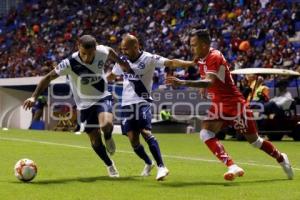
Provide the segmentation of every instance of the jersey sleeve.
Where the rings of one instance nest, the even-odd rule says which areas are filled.
[[[119,64],[115,64],[112,70],[112,73],[115,75],[119,76],[123,74],[123,72]]]
[[[222,63],[222,59],[221,55],[211,55],[209,59],[207,61],[207,73],[211,73],[218,74],[219,71]]]
[[[153,67],[155,68],[157,67],[161,67],[163,68],[164,67],[164,63],[167,59],[168,61],[168,59],[162,56],[155,54],[153,54],[151,58],[152,58]]]
[[[214,54],[210,56],[210,57],[207,61],[207,66],[206,73],[209,74],[213,74],[217,76],[219,80],[225,83],[226,75],[226,67],[223,61],[224,61],[224,58],[222,54]]]
[[[60,76],[66,75],[69,74],[71,66],[70,67],[70,63],[69,59],[65,59],[61,61],[55,68],[55,72]]]
[[[97,45],[96,50],[100,53],[105,54],[107,57],[109,53],[109,47],[107,46],[101,45]]]

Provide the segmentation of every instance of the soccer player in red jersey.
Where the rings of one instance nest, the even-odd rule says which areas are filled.
[[[221,52],[210,47],[211,40],[207,29],[195,29],[191,32],[190,41],[190,45],[195,61],[199,68],[201,79],[196,81],[182,80],[172,77],[167,78],[167,84],[170,84],[174,86],[182,86],[203,88],[207,90],[208,95],[211,99],[212,103],[208,111],[208,114],[206,118],[202,123],[202,128],[200,132],[200,137],[215,156],[227,166],[228,170],[224,175],[225,180],[231,180],[244,175],[244,170],[236,164],[234,163],[233,159],[229,156],[221,142],[216,138],[216,134],[220,131],[224,123],[233,125],[235,129],[245,137],[249,143],[265,152],[276,160],[282,167],[288,178],[289,179],[293,179],[293,170],[286,154],[281,152],[270,142],[265,140],[258,135],[256,124],[253,118],[253,114],[251,110],[247,109],[246,101],[235,85],[230,72],[228,63]]]

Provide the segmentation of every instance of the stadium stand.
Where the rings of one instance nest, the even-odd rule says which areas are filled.
[[[76,1],[70,0],[49,0],[45,1],[31,0],[24,0],[0,19],[0,53],[1,57],[0,64],[0,78],[42,76],[51,70],[53,66],[63,58],[69,56],[76,46],[76,38],[85,33],[91,34],[97,37],[98,42],[117,48],[123,33],[130,32],[139,36],[145,50],[171,58],[191,59],[188,42],[188,31],[192,26],[200,24],[210,29],[214,47],[220,49],[235,69],[250,67],[282,67],[296,70],[300,65],[300,5],[298,0],[285,1],[281,0],[239,1],[210,1],[184,0],[172,1],[164,0],[155,2],[146,0],[132,0],[125,2],[118,0],[80,0]],[[176,72],[176,75],[182,78],[196,78],[197,70],[190,69],[182,72]],[[162,82],[165,73],[158,70],[154,79],[154,87],[157,88]],[[250,46],[245,49],[241,44],[246,41]],[[108,65],[106,70],[110,70],[112,66]]]

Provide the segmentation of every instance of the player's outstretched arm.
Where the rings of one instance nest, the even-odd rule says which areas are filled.
[[[57,72],[56,74],[55,70],[50,71],[48,74],[43,77],[37,86],[31,97],[24,101],[23,106],[24,109],[26,110],[31,108],[34,104],[38,96],[48,87],[50,82],[58,77]]]
[[[193,66],[195,66],[195,62],[193,61],[187,61],[179,59],[168,59],[170,60],[166,60],[164,63],[165,67],[175,68],[178,67],[187,68]]]
[[[118,55],[113,49],[109,47],[109,53],[108,58],[115,62],[119,64],[123,71],[127,72],[130,71],[130,67],[129,64],[126,59],[123,59],[119,56]]]
[[[181,80],[175,77],[171,76],[172,77],[167,77],[166,82],[167,85],[180,86],[192,87],[201,88],[207,88],[211,86],[214,82],[216,77],[212,74],[207,74],[206,78],[201,80],[191,81],[193,80]]]

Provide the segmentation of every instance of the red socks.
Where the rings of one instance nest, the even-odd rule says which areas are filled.
[[[220,142],[217,138],[212,138],[206,141],[205,142],[205,143],[215,156],[228,167],[235,163],[233,161],[226,152],[223,145]]]
[[[283,156],[281,154],[274,146],[271,142],[267,141],[264,140],[260,149],[262,150],[277,160],[277,162],[282,162],[283,160]]]
[[[228,167],[235,163],[234,162],[226,152],[223,145],[221,143],[217,138],[212,138],[205,141],[205,143],[215,156]],[[260,149],[267,153],[267,154],[271,156],[277,160],[277,162],[282,162],[284,158],[283,157],[281,153],[277,150],[271,142],[267,141],[264,140]]]

